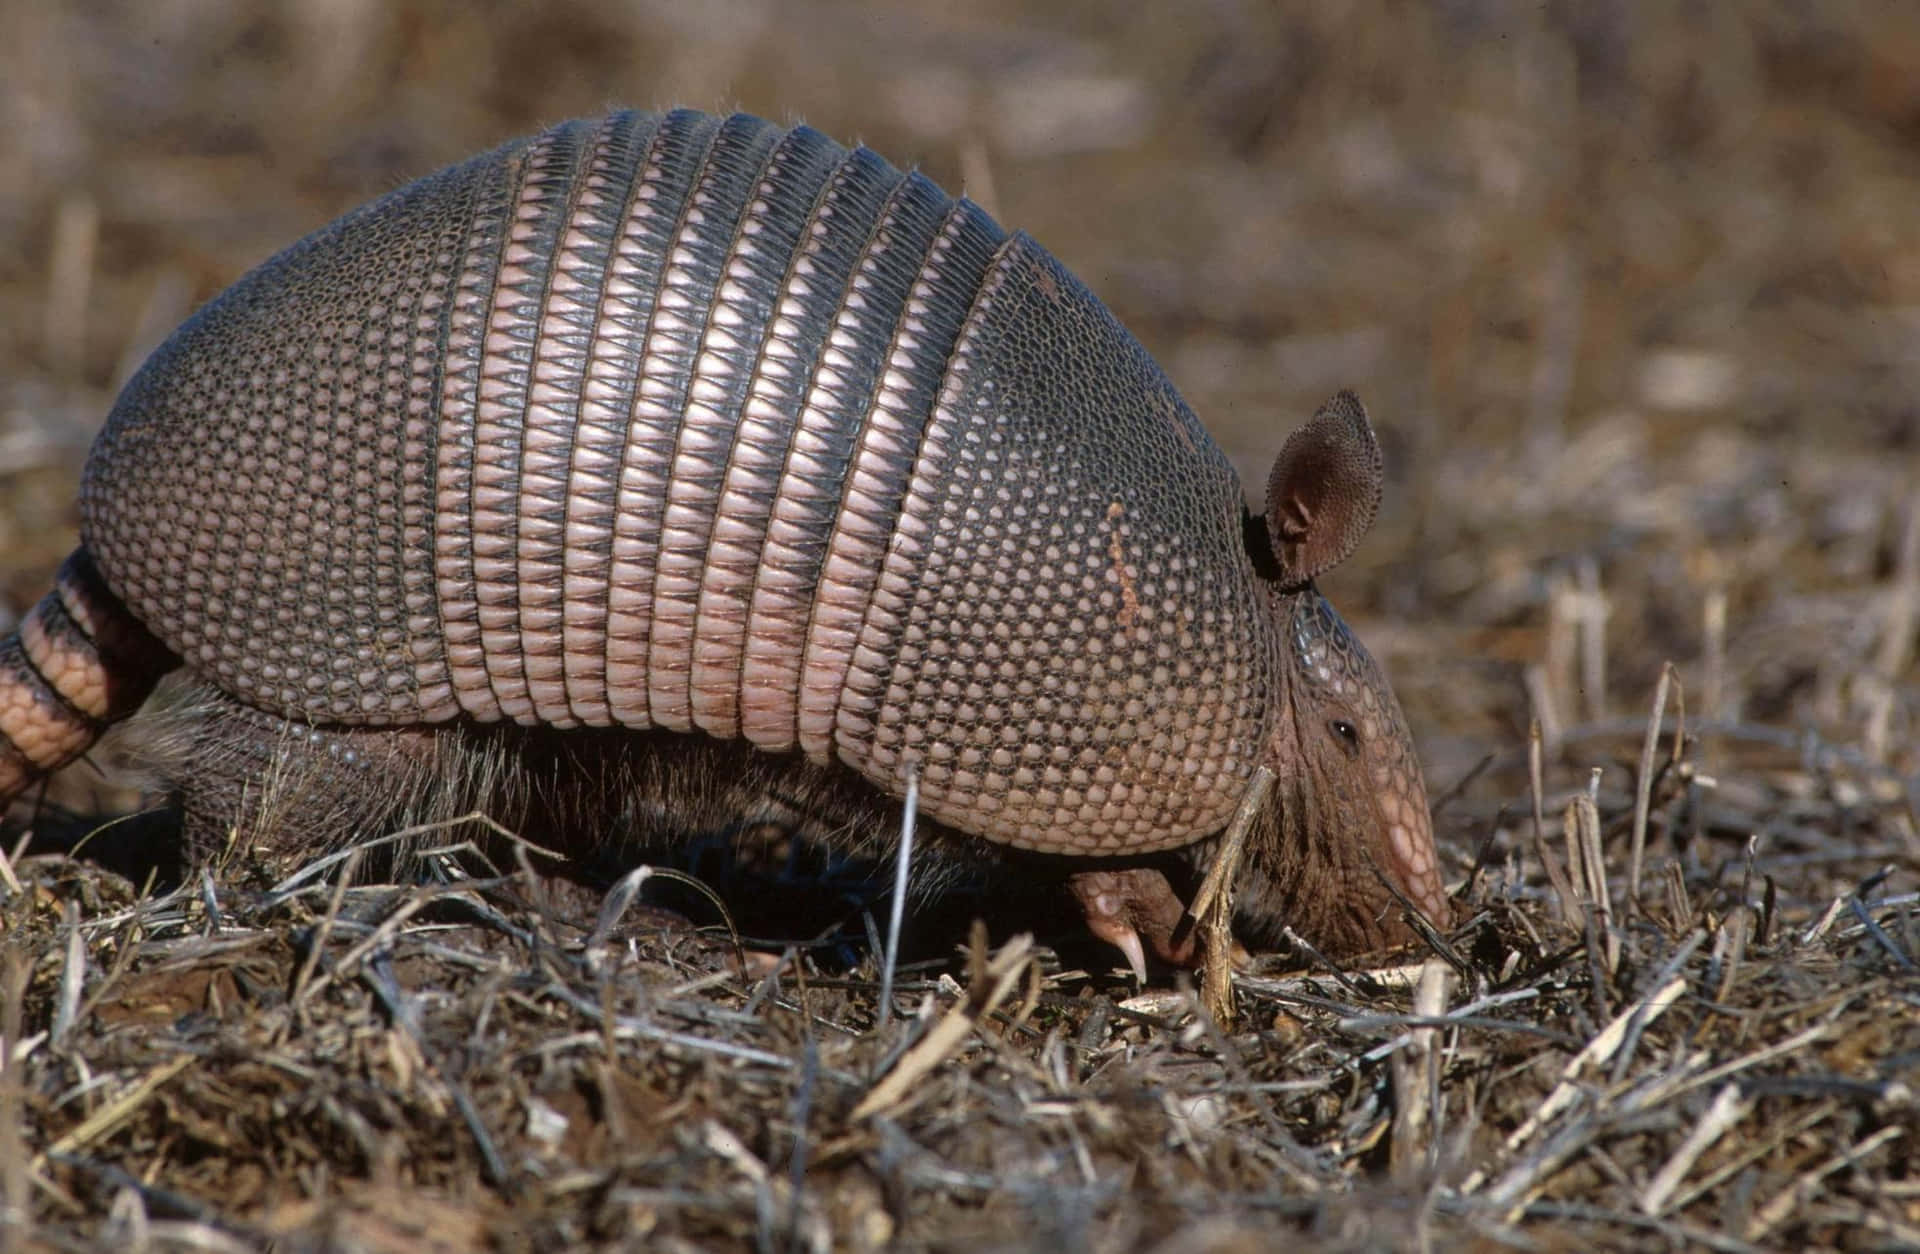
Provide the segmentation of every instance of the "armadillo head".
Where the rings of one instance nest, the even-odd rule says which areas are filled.
[[[1266,760],[1277,776],[1272,800],[1251,836],[1236,893],[1236,932],[1255,945],[1272,944],[1284,926],[1332,952],[1354,953],[1405,937],[1402,910],[1388,884],[1437,923],[1446,923],[1449,906],[1439,878],[1423,776],[1400,706],[1382,670],[1314,585],[1314,578],[1348,556],[1375,518],[1384,480],[1381,456],[1365,411],[1353,394],[1343,391],[1291,436],[1276,461],[1268,486],[1265,533],[1271,552],[1259,556],[1279,642],[1279,677]]]
[[[1341,392],[1289,438],[1270,475],[1265,519],[1247,519],[1247,549],[1262,582],[1273,629],[1274,677],[1263,759],[1276,775],[1275,789],[1249,836],[1235,887],[1234,932],[1256,949],[1277,945],[1285,928],[1336,957],[1357,954],[1408,938],[1402,898],[1439,926],[1450,921],[1450,906],[1439,877],[1423,775],[1400,707],[1382,670],[1312,582],[1351,553],[1376,515],[1383,482],[1382,458],[1364,410],[1352,393]],[[1144,979],[1146,950],[1172,965],[1189,965],[1200,957],[1184,901],[1160,869],[1137,866],[1080,873],[1069,882],[1095,935],[1120,947]],[[1198,882],[1221,843],[1211,839],[1182,850]]]

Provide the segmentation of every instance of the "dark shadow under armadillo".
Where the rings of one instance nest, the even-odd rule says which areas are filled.
[[[938,841],[963,858],[1000,850],[1119,862],[1198,847],[1220,830],[1259,763],[1279,773],[1277,803],[1256,834],[1239,919],[1257,943],[1288,924],[1337,948],[1361,948],[1400,934],[1389,883],[1434,917],[1445,916],[1417,759],[1386,679],[1311,584],[1370,525],[1382,484],[1378,449],[1359,403],[1343,394],[1287,441],[1256,521],[1226,460],[1137,341],[1048,253],[917,175],[801,128],[685,112],[572,122],[411,184],[319,231],[239,280],[168,339],[124,390],[90,460],[82,493],[83,549],[0,655],[0,798],[79,752],[176,658],[208,685],[200,742],[178,784],[198,840],[229,831],[276,772],[309,799],[301,839],[334,839],[438,797],[568,820],[587,834],[649,813],[669,827],[786,791],[812,800],[825,839],[878,839],[911,771]],[[515,763],[556,747],[583,767],[536,808]],[[739,790],[676,787],[691,767],[740,780]]]

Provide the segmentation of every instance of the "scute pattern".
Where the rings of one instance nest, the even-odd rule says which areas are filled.
[[[842,721],[841,756],[898,790],[910,764],[920,769],[923,805],[946,821],[990,823],[994,837],[1024,848],[1092,853],[1138,852],[1182,844],[1223,825],[1253,769],[1271,693],[1273,658],[1253,577],[1220,578],[1248,561],[1235,545],[1242,498],[1232,470],[1138,344],[1084,288],[1032,241],[1020,235],[1004,246],[969,318],[884,567],[845,700],[874,722]]]
[[[406,459],[440,364],[438,322],[464,242],[487,191],[499,183],[500,154],[493,154],[420,181],[310,236],[212,301],[157,351],[124,390],[89,462],[80,503],[88,546],[124,601],[171,647],[230,691],[264,708],[353,722],[410,720],[453,711],[417,678],[416,647],[437,656],[443,647],[417,634],[430,610],[420,595],[430,559],[406,513],[420,508],[422,465]]]
[[[1241,545],[1241,492],[1224,460],[1136,341],[1039,246],[925,180],[805,129],[683,112],[572,122],[401,189],[275,257],[208,305],[158,352],[123,393],[89,467],[82,503],[87,540],[120,596],[164,644],[249,707],[312,723],[385,726],[453,721],[689,731],[849,766],[893,791],[918,769],[930,812],[956,829],[1041,851],[1138,852],[1185,843],[1223,823],[1262,744],[1279,644]]]
[[[855,431],[842,417],[835,369],[821,370],[823,357],[854,332],[838,324],[849,301],[870,282],[853,272],[878,254],[910,252],[913,244],[900,238],[890,199],[915,186],[863,149],[841,164],[823,191],[796,251],[743,421],[753,427],[768,451],[766,472],[755,473],[751,485],[731,481],[728,508],[765,514],[765,537],[749,597],[740,683],[740,713],[743,735],[763,748],[782,752],[793,747],[798,733],[801,675],[820,676],[820,667],[805,667],[809,622],[815,608],[832,600],[819,583],[833,517],[842,494]],[[846,222],[873,223],[864,234],[843,229]],[[773,450],[784,442],[784,452],[774,478]]]

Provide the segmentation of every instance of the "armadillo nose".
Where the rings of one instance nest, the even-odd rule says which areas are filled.
[[[1430,921],[1444,927],[1450,919],[1450,905],[1441,880],[1429,819],[1422,808],[1405,799],[1398,799],[1388,807],[1388,850],[1393,867],[1404,890]]]

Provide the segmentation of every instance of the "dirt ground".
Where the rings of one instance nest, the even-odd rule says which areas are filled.
[[[0,4],[0,631],[12,628],[76,540],[76,475],[118,385],[177,321],[252,264],[350,206],[502,139],[608,106],[742,108],[863,142],[970,195],[1059,255],[1150,348],[1253,486],[1290,428],[1343,385],[1368,402],[1389,458],[1384,512],[1359,553],[1322,584],[1393,675],[1423,755],[1461,926],[1377,977],[1283,955],[1242,978],[1232,1026],[1199,1015],[1190,989],[1155,992],[1027,950],[997,919],[972,940],[962,910],[881,1016],[874,960],[860,945],[738,967],[722,940],[643,928],[590,935],[558,924],[516,875],[344,889],[341,865],[248,865],[145,887],[19,839],[30,815],[17,808],[0,869],[0,1249],[1256,1250],[1284,1238],[1322,1249],[1896,1249],[1920,1239],[1920,6],[1881,4],[1284,3],[497,3],[343,0]],[[123,812],[140,799],[106,753],[55,781],[54,801]],[[1663,674],[1665,732],[1645,747]]]

